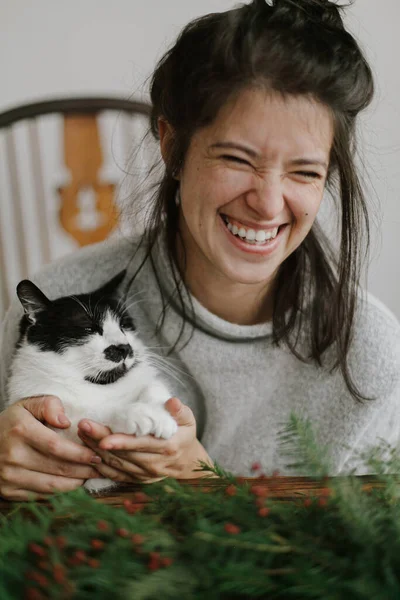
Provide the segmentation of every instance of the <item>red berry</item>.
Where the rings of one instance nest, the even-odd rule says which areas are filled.
[[[320,497],[318,501],[318,505],[321,507],[325,507],[327,504],[327,499],[323,497]]]
[[[131,539],[134,544],[141,545],[145,540],[145,539],[142,535],[138,534],[134,534]]]
[[[262,467],[261,466],[260,462],[254,462],[251,467],[251,471],[253,472],[260,471]]]
[[[225,494],[227,494],[229,496],[235,496],[237,491],[237,489],[235,485],[231,484],[225,490]]]
[[[96,559],[92,558],[89,558],[87,562],[88,566],[92,567],[90,568],[95,568],[95,569],[99,567],[100,565],[100,561]]]
[[[259,509],[258,513],[261,517],[265,517],[268,516],[269,512],[270,512],[268,507],[263,507]]]
[[[130,533],[127,529],[124,528],[120,528],[116,530],[116,534],[121,537],[125,538],[129,537]]]
[[[45,597],[43,595],[37,588],[27,588],[25,591],[24,600],[44,600]]]
[[[134,492],[135,501],[138,503],[146,503],[150,501],[151,499],[148,495],[143,492],[136,492],[135,494]]]
[[[86,553],[82,550],[77,550],[74,554],[73,558],[75,559],[77,565],[82,563],[86,562],[87,558],[87,557]]]
[[[241,532],[240,528],[236,525],[232,523],[226,523],[224,526],[225,531],[230,534],[237,534]]]
[[[61,584],[65,582],[65,570],[62,564],[55,564],[53,568],[53,575],[54,579],[57,583]]]
[[[96,550],[100,550],[104,548],[105,544],[105,542],[101,540],[97,539],[93,539],[92,541],[91,539],[91,547]]]
[[[264,498],[268,496],[268,488],[264,486],[258,485],[253,485],[250,489],[251,492],[256,496]]]
[[[170,564],[173,564],[173,558],[169,557],[162,557],[160,560],[160,565],[164,567],[168,567],[172,565]]]
[[[160,559],[160,553],[158,552],[150,552],[149,555],[151,559],[158,560]]]
[[[332,492],[332,490],[330,488],[326,487],[322,489],[321,488],[320,495],[323,497],[327,497],[331,496]]]
[[[43,557],[47,556],[47,551],[41,546],[35,543],[30,543],[28,546],[28,547],[30,551],[38,556]]]
[[[43,543],[48,546],[52,546],[54,542],[53,538],[49,537],[51,536],[47,536],[43,539]]]
[[[38,583],[41,587],[48,587],[49,582],[48,581],[47,577],[40,573],[36,571],[31,571],[26,574],[27,578]]]
[[[131,504],[127,506],[126,505],[125,509],[128,514],[134,514],[139,511],[137,509],[133,504]]]
[[[109,524],[104,520],[99,520],[97,524],[97,529],[101,531],[107,531],[109,528]]]
[[[149,562],[148,565],[147,564],[149,570],[154,571],[159,570],[161,565],[160,566],[160,562],[159,558],[153,557],[151,557]]]
[[[310,507],[312,505],[312,501],[311,498],[306,498],[304,501],[304,506],[306,507]]]
[[[66,538],[62,536],[57,536],[56,538],[56,542],[57,546],[59,549],[63,549],[66,545]]]

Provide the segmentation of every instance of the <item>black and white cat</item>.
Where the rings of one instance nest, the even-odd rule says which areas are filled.
[[[67,430],[55,430],[60,434],[78,443],[83,444],[77,434],[77,423],[83,418],[88,418],[108,426],[115,432],[140,435],[153,434],[157,437],[167,439],[177,431],[177,424],[163,405],[172,395],[152,363],[149,352],[136,334],[133,322],[118,297],[118,289],[124,278],[124,270],[103,286],[90,294],[63,297],[52,301],[48,299],[38,287],[27,279],[17,285],[17,294],[25,312],[20,323],[20,337],[12,364],[8,388],[8,405],[24,398],[45,395],[54,395],[60,398],[72,425]],[[115,485],[110,479],[88,479],[84,485],[90,491],[104,490]]]

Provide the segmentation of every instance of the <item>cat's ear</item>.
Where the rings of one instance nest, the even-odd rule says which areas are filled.
[[[24,309],[25,314],[31,323],[36,323],[36,314],[46,309],[51,302],[35,284],[28,280],[22,280],[17,287],[17,295]]]
[[[99,295],[107,297],[112,296],[116,296],[120,290],[118,289],[122,283],[125,277],[126,273],[126,269],[121,271],[105,284],[94,293]]]

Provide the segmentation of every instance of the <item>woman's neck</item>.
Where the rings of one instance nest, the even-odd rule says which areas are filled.
[[[273,309],[272,302],[268,295],[266,299],[264,288],[263,293],[259,291],[254,293],[247,285],[240,287],[236,283],[230,286],[225,283],[219,287],[214,284],[208,288],[204,283],[196,279],[186,278],[186,284],[190,291],[203,306],[212,313],[224,320],[233,323],[241,325],[253,325],[266,322],[272,320],[272,313]]]
[[[184,254],[178,242],[178,250],[177,257],[182,278],[191,293],[206,309],[223,320],[240,325],[252,325],[271,321],[273,312],[272,287],[271,283],[243,284],[230,280],[205,268],[201,260],[196,260]]]

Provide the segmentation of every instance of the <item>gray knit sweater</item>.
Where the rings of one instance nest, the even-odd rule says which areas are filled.
[[[380,302],[364,294],[357,314],[354,339],[349,357],[352,376],[362,392],[377,400],[359,403],[349,394],[339,370],[331,373],[328,369],[300,362],[284,345],[273,345],[271,324],[244,326],[227,322],[210,313],[193,297],[185,298],[186,304],[192,302],[195,313],[195,327],[185,327],[184,340],[192,333],[189,343],[184,347],[180,343],[169,359],[174,369],[174,375],[166,375],[173,393],[193,409],[197,422],[198,437],[212,458],[225,468],[241,475],[249,475],[252,462],[259,461],[267,474],[278,468],[282,474],[297,474],[286,468],[287,461],[280,452],[277,434],[287,422],[291,411],[311,419],[320,443],[329,445],[332,464],[331,474],[346,473],[354,467],[359,474],[367,472],[357,457],[358,452],[383,438],[391,444],[398,443],[400,432],[400,325],[394,317]],[[136,240],[114,239],[89,247],[47,266],[33,279],[50,298],[92,291],[127,266],[129,273],[134,273],[142,257],[142,250],[136,251]],[[174,284],[164,248],[161,243],[154,254],[161,276],[158,284],[149,260],[145,263],[131,286],[128,300],[132,316],[143,340],[162,356],[175,341],[181,328],[182,320],[179,304],[172,298],[161,332],[156,337],[154,333],[162,308],[160,284],[166,297],[174,291]],[[4,406],[7,375],[18,334],[18,322],[23,310],[16,300],[8,312],[3,326],[0,371],[0,402]]]

